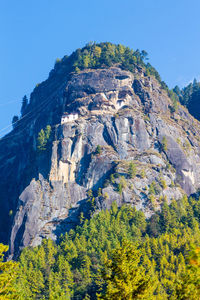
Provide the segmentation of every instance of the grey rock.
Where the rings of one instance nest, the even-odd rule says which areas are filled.
[[[178,200],[185,192],[189,195],[200,189],[200,147],[198,137],[200,133],[200,123],[192,118],[185,108],[180,107],[173,116],[168,108],[172,103],[165,91],[161,89],[159,83],[152,77],[148,77],[136,69],[134,74],[115,67],[110,69],[86,70],[68,77],[61,72],[58,76],[51,76],[32,93],[29,109],[30,115],[29,119],[22,119],[18,127],[0,141],[0,209],[1,213],[0,224],[0,242],[10,243],[10,250],[12,254],[17,254],[20,249],[29,245],[34,246],[40,244],[43,238],[51,238],[55,240],[62,232],[69,230],[78,224],[81,211],[87,216],[89,208],[87,192],[91,188],[95,196],[96,210],[109,209],[115,200],[120,207],[123,203],[128,203],[143,211],[148,218],[154,213],[149,198],[149,186],[154,181],[157,187],[156,201],[161,197],[166,196],[169,203],[173,198]],[[52,125],[52,133],[46,150],[42,152],[37,151],[37,139],[39,131],[48,124]],[[79,113],[78,119],[61,125],[61,117],[64,112],[70,113],[75,111]],[[128,174],[129,165],[132,160],[135,164],[137,172],[136,176],[132,180]],[[123,175],[126,182],[121,195],[116,189]],[[161,177],[166,181],[167,188],[163,190],[160,185]],[[164,136],[167,140],[167,149],[162,150],[162,142]],[[110,176],[116,172],[120,178],[114,178],[111,183]],[[102,188],[102,196],[97,196],[98,188]],[[32,113],[36,107],[40,107],[38,114]],[[98,145],[102,148],[99,154],[95,151]],[[12,209],[12,218],[8,215]],[[176,141],[180,137],[180,144]]]

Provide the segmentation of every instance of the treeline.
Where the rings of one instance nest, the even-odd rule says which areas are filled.
[[[181,89],[177,86],[173,89],[174,93],[178,96],[180,103],[188,108],[189,112],[196,118],[199,120],[200,120],[200,84],[195,78],[192,83],[190,83],[185,87],[182,89]]]
[[[133,50],[120,44],[116,45],[108,42],[102,43],[98,43],[90,42],[84,48],[78,49],[69,56],[64,56],[61,60],[57,58],[55,65],[54,70],[52,74],[56,71],[62,72],[63,71],[70,73],[71,72],[78,72],[81,70],[89,68],[95,69],[99,68],[110,67],[114,65],[119,65],[122,69],[127,70],[134,73],[135,67],[143,67],[147,75],[154,75],[159,82],[163,82],[162,81],[159,74],[152,66],[148,61],[148,53],[144,50],[140,51],[139,49]]]
[[[50,240],[43,240],[42,245],[34,248],[27,248],[22,251],[16,270],[11,272],[15,275],[11,282],[11,300],[14,295],[19,299],[126,299],[200,299],[200,277],[199,270],[200,258],[198,246],[200,242],[200,200],[184,196],[180,201],[172,201],[170,206],[164,201],[161,212],[156,212],[148,221],[141,211],[137,211],[131,206],[125,205],[120,208],[114,202],[110,211],[106,210],[94,215],[92,219],[83,221],[81,225],[60,237],[57,244]],[[188,257],[192,249],[197,249],[192,252],[192,257]]]
[[[55,64],[54,69],[50,74],[54,74],[55,72],[58,74],[74,72],[78,73],[82,70],[89,68],[94,69],[103,68],[107,68],[118,65],[121,69],[133,72],[140,66],[143,70],[145,76],[153,75],[157,79],[160,84],[162,89],[166,90],[169,96],[172,100],[172,105],[171,109],[176,112],[178,97],[174,91],[169,89],[167,85],[161,78],[159,74],[155,68],[148,62],[148,53],[144,50],[140,51],[139,49],[133,50],[120,44],[116,45],[108,42],[104,43],[98,43],[90,42],[84,48],[78,49],[69,56],[66,56],[61,59],[57,59]]]

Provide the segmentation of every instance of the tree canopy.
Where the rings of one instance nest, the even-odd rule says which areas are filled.
[[[185,196],[179,201],[173,201],[169,207],[165,201],[160,212],[156,212],[150,219],[146,219],[143,213],[128,205],[124,205],[119,209],[114,201],[111,209],[99,212],[89,220],[84,217],[75,230],[71,230],[60,237],[57,244],[50,240],[43,240],[42,245],[32,248],[26,248],[22,251],[19,261],[19,268],[14,284],[21,299],[71,299],[75,300],[88,299],[190,299],[199,299],[200,265],[199,261],[200,225],[200,201],[196,198],[189,198]],[[89,192],[91,200],[93,192]]]
[[[16,279],[17,273],[17,269],[18,265],[16,262],[12,261],[4,261],[4,255],[8,250],[8,246],[6,246],[2,244],[0,244],[0,299],[5,299],[3,300],[10,299],[16,299],[17,295],[17,293],[15,287],[14,282]]]

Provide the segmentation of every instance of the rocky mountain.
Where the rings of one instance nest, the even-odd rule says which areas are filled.
[[[43,238],[48,237],[55,239],[63,232],[73,227],[83,219],[88,218],[98,210],[109,208],[114,200],[119,206],[123,203],[130,203],[145,212],[147,218],[162,205],[163,201],[169,202],[173,199],[178,199],[185,193],[189,195],[198,191],[200,184],[200,123],[192,117],[184,107],[180,105],[173,110],[173,102],[155,77],[147,73],[145,67],[135,64],[132,72],[125,70],[118,64],[104,67],[79,69],[74,72],[67,72],[61,61],[59,68],[50,73],[49,78],[38,86],[33,92],[25,114],[19,121],[11,133],[0,140],[0,242],[10,243],[10,250],[12,254],[29,245],[34,246],[40,244]]]

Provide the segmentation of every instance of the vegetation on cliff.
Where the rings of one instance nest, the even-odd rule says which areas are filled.
[[[162,89],[166,90],[168,96],[172,99],[173,105],[171,108],[173,111],[177,110],[177,105],[178,97],[175,91],[169,89],[167,85],[161,78],[157,70],[149,63],[148,54],[145,50],[140,51],[139,49],[135,50],[130,49],[130,48],[120,44],[113,44],[109,42],[100,43],[90,42],[85,47],[78,49],[68,56],[67,55],[60,59],[57,58],[54,67],[51,71],[49,75],[49,79],[55,78],[59,81],[63,76],[65,77],[72,73],[78,73],[83,70],[88,69],[94,69],[109,68],[113,66],[117,66],[124,70],[131,71],[129,72],[136,73],[142,70],[145,76],[153,76],[157,79],[160,84]],[[26,95],[22,99],[21,113],[21,117],[23,118],[30,109],[29,102]],[[33,93],[38,91],[47,84],[45,80],[42,84],[37,84],[30,98],[30,104]],[[16,119],[13,122],[13,128],[15,128],[17,123],[15,121],[19,122]],[[34,110],[34,107],[30,108]]]
[[[157,80],[161,83],[163,87],[167,88],[166,84],[162,81],[159,74],[156,70],[148,61],[148,53],[144,50],[140,51],[139,49],[133,50],[120,44],[116,45],[108,42],[102,43],[95,43],[91,42],[84,47],[75,51],[69,56],[64,56],[61,60],[57,58],[53,72],[51,74],[55,72],[59,73],[64,71],[69,73],[70,72],[78,72],[85,69],[92,68],[90,69],[106,68],[111,67],[117,65],[123,69],[132,72],[134,72],[136,68],[141,67],[145,69],[146,75],[154,75]]]

